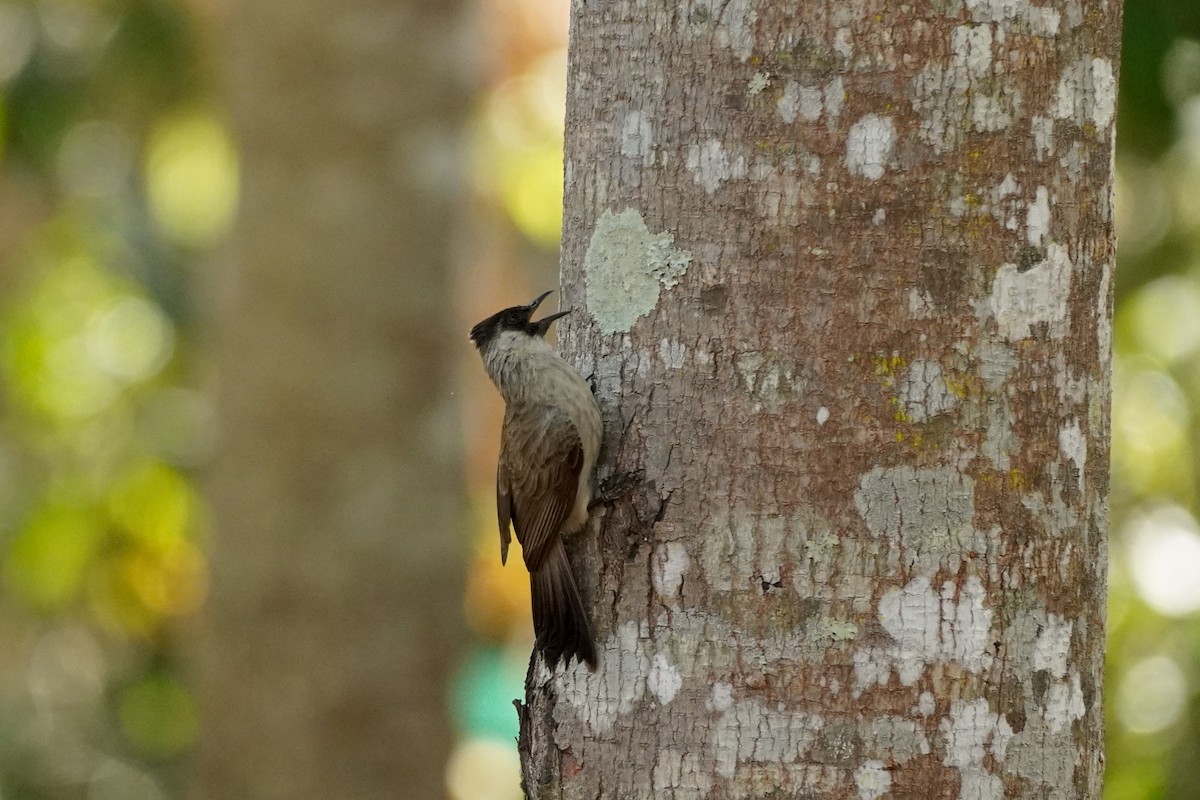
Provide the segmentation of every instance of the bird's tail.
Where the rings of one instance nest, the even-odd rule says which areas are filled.
[[[549,668],[553,669],[561,658],[565,658],[568,663],[573,656],[585,662],[594,670],[597,664],[593,634],[588,614],[584,606],[561,540],[556,536],[543,563],[531,575],[532,615],[536,639],[535,646],[541,653]]]

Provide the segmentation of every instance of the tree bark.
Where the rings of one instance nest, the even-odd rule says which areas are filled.
[[[1113,122],[1121,8],[1119,3],[936,2],[772,3],[761,0],[702,0],[667,6],[575,0],[572,9],[565,168],[564,303],[588,311],[564,320],[563,350],[596,385],[608,432],[599,477],[625,493],[596,516],[571,555],[594,614],[601,660],[599,671],[530,669],[521,745],[527,796],[574,798],[1099,798],[1101,780],[1112,223]]]
[[[211,798],[380,798],[443,796],[443,771],[452,735],[445,705],[448,682],[460,642],[462,494],[457,426],[451,403],[453,352],[467,346],[453,309],[447,246],[457,219],[460,159],[453,148],[469,101],[462,61],[445,57],[464,28],[461,3],[355,0],[349,3],[243,2],[230,22],[230,79],[243,165],[243,194],[234,268],[220,279],[217,298],[220,444],[209,485],[215,520],[211,592],[195,662],[203,722],[194,795]]]

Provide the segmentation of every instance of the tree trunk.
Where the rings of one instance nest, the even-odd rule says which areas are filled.
[[[1101,778],[1110,317],[1113,123],[1120,3],[934,2],[772,3],[761,0],[699,1],[668,7],[574,1],[566,141],[564,301],[588,312],[565,320],[564,350],[596,385],[608,432],[599,478],[626,491],[596,517],[571,554],[595,618],[601,662],[598,672],[531,669],[523,718],[523,771],[530,798],[1099,798]]]
[[[456,218],[459,160],[452,147],[469,101],[460,63],[443,53],[461,26],[461,4],[357,0],[348,4],[239,2],[228,30],[233,41],[230,75],[243,164],[243,198],[235,268],[217,285],[220,446],[209,484],[215,519],[211,595],[196,661],[203,725],[195,796],[211,798],[440,798],[451,733],[444,703],[458,644],[462,562],[459,445],[451,397],[453,352],[467,346],[452,305],[447,246]]]

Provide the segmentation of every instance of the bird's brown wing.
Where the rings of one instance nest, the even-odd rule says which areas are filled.
[[[500,537],[501,559],[502,565],[506,565],[507,554],[511,539],[512,498],[507,471],[502,457],[498,464],[497,475],[497,509]]]
[[[507,485],[508,513],[522,548],[525,565],[532,573],[541,567],[574,503],[583,459],[582,445],[576,428],[565,413],[546,407],[527,404],[510,404],[506,410],[499,471]]]

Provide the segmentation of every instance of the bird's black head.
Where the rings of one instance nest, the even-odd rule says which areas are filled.
[[[542,293],[529,304],[507,308],[489,317],[475,325],[471,330],[470,337],[479,349],[482,349],[499,334],[506,331],[521,331],[530,336],[544,337],[552,323],[559,318],[569,313],[570,310],[560,311],[545,317],[535,323],[530,319],[542,302],[553,290]]]

